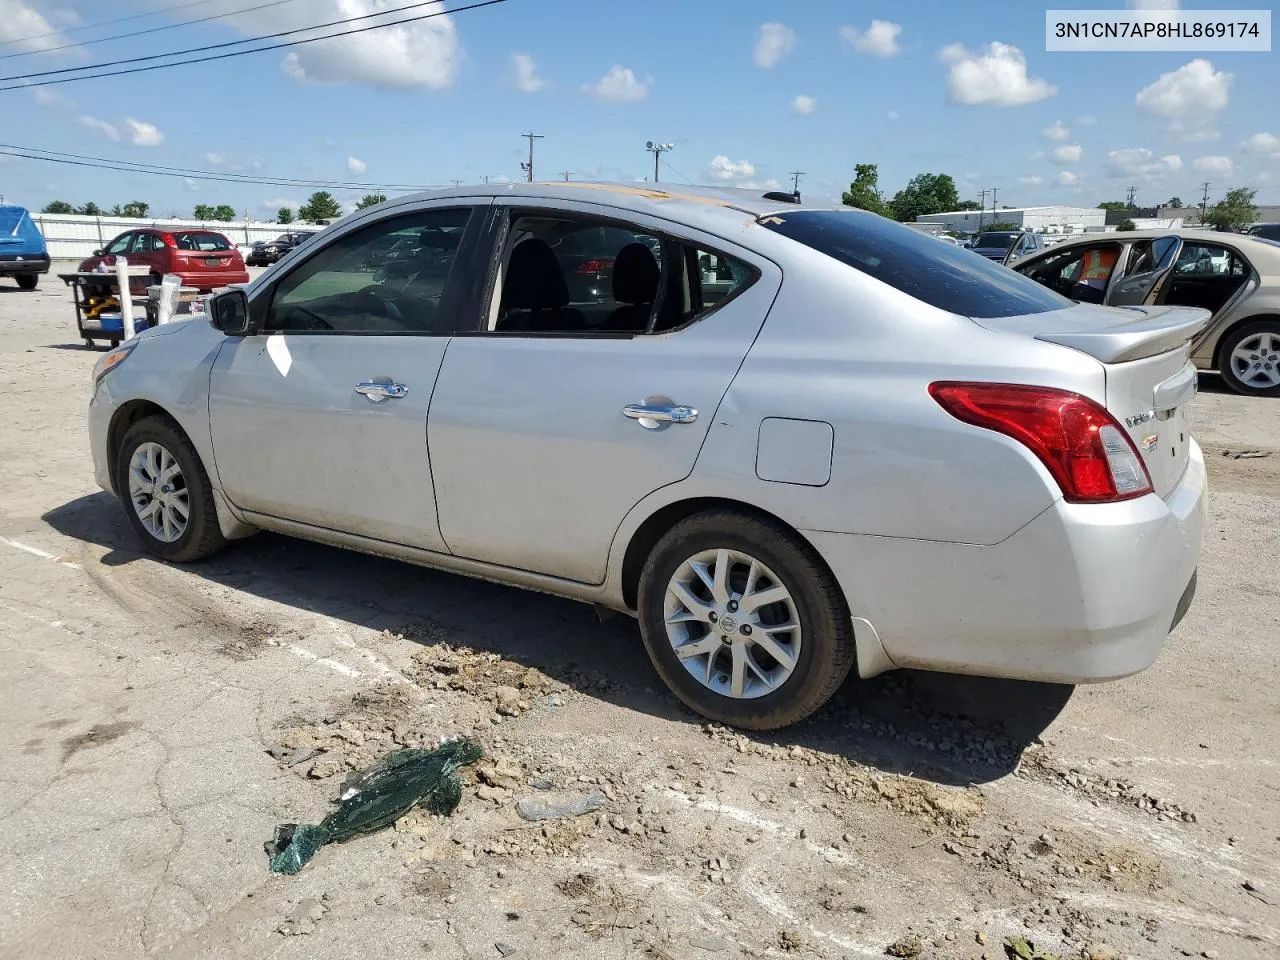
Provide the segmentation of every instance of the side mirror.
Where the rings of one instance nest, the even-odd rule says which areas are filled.
[[[210,298],[207,309],[213,326],[228,336],[244,336],[249,333],[250,323],[249,305],[245,292],[241,289],[229,289]]]
[[[105,249],[100,248],[93,250],[92,255],[96,257],[100,257],[105,255]]]

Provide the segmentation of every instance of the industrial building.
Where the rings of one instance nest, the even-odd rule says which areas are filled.
[[[1106,211],[1102,209],[1064,206],[1039,206],[978,211],[957,211],[917,216],[917,223],[931,223],[943,225],[942,229],[957,233],[972,234],[993,223],[1011,224],[1017,228],[1033,230],[1038,233],[1063,234],[1103,231],[1106,221]]]

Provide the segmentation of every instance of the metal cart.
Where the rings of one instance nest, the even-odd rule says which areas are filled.
[[[96,341],[107,341],[111,347],[117,346],[124,337],[122,321],[112,322],[119,316],[118,309],[111,311],[108,320],[99,319],[97,313],[105,313],[98,304],[102,298],[113,297],[118,301],[120,296],[119,281],[115,273],[75,272],[57,274],[58,278],[71,287],[75,304],[77,329],[87,348],[93,349]],[[147,307],[147,291],[150,270],[145,267],[129,267],[129,294],[132,300],[136,331],[145,329],[152,323]]]

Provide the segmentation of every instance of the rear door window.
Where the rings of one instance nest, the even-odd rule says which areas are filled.
[[[813,211],[774,214],[760,219],[762,225],[930,305],[963,316],[989,318],[1041,313],[1071,307],[1071,301],[1025,276],[970,251],[939,242],[922,233],[862,211]]]

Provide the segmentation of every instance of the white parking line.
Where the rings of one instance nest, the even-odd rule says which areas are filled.
[[[0,542],[15,549],[40,558],[53,561],[61,565],[76,569],[81,569],[81,565],[33,546],[0,535]]]
[[[346,665],[314,653],[295,644],[267,636],[266,641],[269,645],[285,649],[303,659],[326,667],[338,673],[353,679],[360,679],[363,675],[358,671]]]

